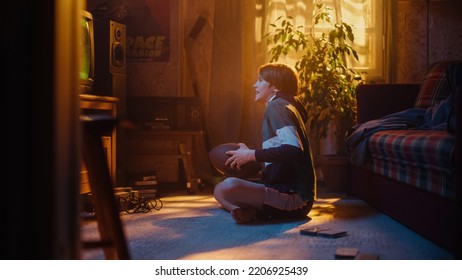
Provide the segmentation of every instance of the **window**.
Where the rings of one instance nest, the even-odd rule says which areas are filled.
[[[385,80],[384,57],[385,43],[384,45],[383,22],[383,9],[381,0],[346,0],[336,1],[334,0],[330,2],[341,2],[334,5],[336,5],[337,19],[344,21],[354,26],[355,42],[355,49],[358,53],[359,61],[352,61],[352,66],[360,72],[367,72],[367,80],[372,80],[377,82],[379,80]]]
[[[354,26],[355,42],[355,48],[359,57],[359,61],[348,61],[357,71],[367,73],[366,78],[367,82],[383,82],[387,80],[386,76],[386,42],[385,38],[386,22],[386,8],[383,0],[325,0],[324,2],[334,10],[333,18],[337,21],[344,21]],[[307,31],[311,28],[312,17],[307,15],[313,15],[313,8],[316,1],[310,0],[266,0],[264,7],[264,19],[259,19],[258,24],[264,22],[263,31],[267,32],[270,23],[274,23],[277,18],[281,16],[292,16],[295,21],[295,26],[304,26]],[[258,5],[259,9],[263,5]]]

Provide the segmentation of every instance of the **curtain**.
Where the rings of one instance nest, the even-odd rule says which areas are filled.
[[[265,62],[260,43],[255,40],[256,35],[255,22],[261,12],[257,7],[257,0],[221,0],[215,2],[214,30],[211,80],[208,101],[208,109],[207,124],[211,146],[227,142],[242,142],[253,148],[259,147],[260,139],[260,125],[264,108],[254,102],[254,94],[252,86],[256,79],[258,66]]]

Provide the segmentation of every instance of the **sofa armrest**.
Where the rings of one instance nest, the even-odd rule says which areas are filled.
[[[357,96],[357,123],[362,123],[369,120],[380,118],[389,114],[397,112],[414,107],[415,101],[420,89],[420,84],[363,84],[358,86],[356,90]]]

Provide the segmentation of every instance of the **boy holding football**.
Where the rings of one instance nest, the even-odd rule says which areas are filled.
[[[284,63],[270,63],[260,66],[258,72],[258,78],[253,86],[255,90],[255,101],[266,104],[262,128],[262,149],[251,149],[243,143],[239,143],[239,149],[227,151],[229,157],[225,163],[228,167],[239,169],[245,164],[251,162],[263,162],[262,180],[257,182],[234,177],[228,177],[216,185],[214,191],[215,198],[224,208],[230,212],[236,223],[241,224],[247,223],[257,220],[265,220],[287,218],[306,218],[311,209],[316,196],[316,179],[310,145],[305,126],[307,118],[307,112],[297,97],[299,90],[298,76],[294,69]]]

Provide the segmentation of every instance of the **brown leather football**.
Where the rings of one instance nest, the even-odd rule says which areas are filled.
[[[239,144],[235,143],[225,143],[217,146],[210,150],[209,153],[210,162],[217,171],[227,177],[250,178],[256,175],[261,169],[261,163],[257,162],[250,162],[242,165],[240,170],[225,165],[226,160],[230,157],[225,153],[231,150],[235,150],[239,148]]]

